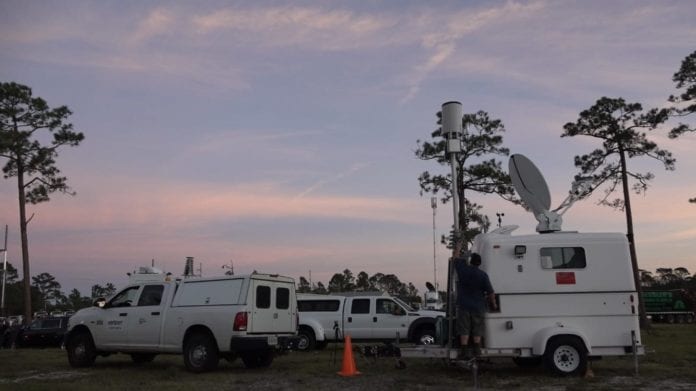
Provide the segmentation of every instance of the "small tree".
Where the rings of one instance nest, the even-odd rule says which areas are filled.
[[[362,291],[369,291],[370,289],[369,275],[364,271],[362,271],[358,274],[356,282],[356,289]]]
[[[297,292],[300,293],[309,293],[311,292],[311,288],[310,284],[306,278],[302,276],[299,278],[299,282]]]
[[[55,160],[58,155],[57,151],[60,146],[77,146],[84,138],[82,133],[74,132],[72,124],[65,122],[72,112],[65,106],[51,109],[43,99],[32,96],[32,90],[26,86],[11,82],[9,83],[0,83],[0,157],[6,158],[7,162],[3,168],[4,178],[16,177],[19,200],[20,229],[23,265],[24,291],[24,312],[26,321],[30,323],[32,314],[31,301],[29,252],[27,226],[33,216],[26,218],[26,205],[49,201],[51,193],[58,191],[71,194],[65,177],[61,176]],[[41,131],[47,131],[52,135],[52,139],[48,145],[42,145],[39,139]]]
[[[56,280],[56,278],[49,273],[42,273],[38,275],[33,277],[32,276],[33,285],[38,289],[42,303],[43,301],[44,310],[48,310],[48,302],[58,300],[62,294],[60,290],[62,285]],[[54,305],[58,303],[54,303]]]
[[[648,157],[661,162],[667,170],[673,170],[675,161],[671,153],[658,147],[656,143],[649,140],[643,130],[652,130],[667,120],[667,116],[654,111],[643,114],[641,103],[627,103],[621,98],[614,99],[603,97],[588,109],[581,112],[578,121],[564,125],[564,132],[561,137],[587,136],[602,140],[602,146],[588,154],[575,157],[575,166],[580,169],[580,175],[592,177],[593,181],[593,191],[604,187],[604,195],[598,203],[625,211],[628,239],[635,284],[641,305],[641,325],[648,325],[640,292],[642,291],[635,245],[630,197],[629,179],[633,181],[633,191],[639,194],[647,190],[649,181],[655,176],[651,173],[639,173],[629,169],[627,160],[631,158]],[[611,200],[609,199],[621,184],[624,196]]]
[[[453,242],[449,245],[458,253],[464,243],[469,243],[475,235],[483,230],[481,222],[488,220],[480,213],[481,207],[464,197],[467,191],[485,194],[496,194],[507,200],[516,201],[508,174],[502,170],[500,161],[496,160],[494,156],[508,156],[509,150],[502,146],[503,140],[502,134],[505,130],[501,120],[490,118],[486,112],[481,111],[463,115],[462,121],[465,131],[462,137],[462,151],[458,156],[459,171],[457,180],[459,205],[459,227],[455,227],[461,236],[457,238],[452,237]],[[432,141],[417,141],[416,157],[422,160],[432,160],[443,166],[449,165],[449,157],[446,153],[446,141],[442,136],[442,130],[439,128],[431,133]],[[451,174],[435,174],[425,171],[418,178],[421,194],[428,193],[436,196],[440,195],[442,203],[447,203],[452,197],[451,187],[452,181]],[[479,223],[479,228],[470,228],[470,222]],[[437,112],[438,126],[441,122],[441,112]]]

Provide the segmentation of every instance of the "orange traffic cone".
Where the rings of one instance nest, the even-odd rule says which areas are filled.
[[[356,367],[353,355],[351,340],[350,335],[346,335],[345,338],[343,359],[342,370],[338,374],[346,377],[358,375],[360,374]]]

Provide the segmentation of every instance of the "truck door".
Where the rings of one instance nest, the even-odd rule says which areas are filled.
[[[407,311],[393,300],[386,298],[378,298],[376,301],[376,309],[374,317],[376,321],[373,326],[374,327],[372,337],[378,339],[396,339],[397,331],[399,334],[399,338],[403,340],[408,339],[408,320]]]
[[[133,348],[150,348],[157,347],[160,342],[160,331],[164,313],[163,298],[167,288],[172,288],[163,284],[150,284],[144,286],[141,292],[136,306],[132,308],[128,316],[128,338],[129,346]]]
[[[252,289],[251,300],[251,316],[249,333],[274,333],[276,327],[274,324],[279,318],[279,314],[276,308],[276,298],[275,291],[276,285],[271,281],[259,280],[253,279],[251,289]]]
[[[349,335],[354,339],[367,339],[372,337],[372,328],[374,327],[373,314],[371,310],[373,298],[347,298],[344,310],[344,328],[343,332],[344,336]]]
[[[107,347],[114,347],[125,346],[127,343],[128,320],[131,315],[142,286],[131,286],[121,291],[109,301],[106,304],[101,310],[100,316],[96,320],[93,328],[94,334],[94,341],[98,348],[102,346]]]
[[[294,333],[296,329],[295,324],[295,312],[296,300],[291,300],[291,292],[290,288],[287,284],[275,283],[273,287],[274,302],[274,306],[277,314],[273,324],[274,326],[274,331],[280,333]]]

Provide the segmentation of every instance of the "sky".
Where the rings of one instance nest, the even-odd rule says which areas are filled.
[[[461,101],[465,114],[482,110],[504,122],[504,146],[533,160],[547,179],[554,207],[562,202],[576,172],[572,158],[601,146],[589,137],[560,138],[564,125],[604,96],[619,97],[651,107],[662,107],[676,90],[672,77],[685,57],[696,49],[696,4],[692,1],[320,1],[159,1],[0,1],[0,81],[27,84],[52,107],[66,105],[74,112],[69,120],[86,138],[79,147],[62,149],[56,162],[77,195],[54,194],[50,202],[28,207],[31,274],[51,272],[68,292],[75,287],[87,295],[92,284],[127,284],[126,272],[151,263],[176,275],[183,273],[185,258],[192,255],[205,276],[221,275],[231,262],[236,273],[270,272],[327,283],[333,274],[342,271],[394,274],[423,292],[437,265],[438,283],[444,284],[448,250],[433,241],[433,215],[428,194],[421,196],[417,178],[422,171],[446,173],[449,168],[415,158],[416,140],[428,140],[435,127],[435,114],[445,101]],[[696,273],[696,205],[686,201],[696,195],[696,134],[670,140],[664,127],[647,136],[676,157],[676,170],[667,172],[657,160],[633,159],[630,167],[656,174],[647,193],[632,198],[638,261],[642,269],[682,266]],[[597,195],[574,205],[564,216],[564,229],[586,232],[626,232],[624,213],[597,205]],[[8,261],[21,269],[16,178],[0,180],[0,224],[9,226]],[[504,213],[503,225],[519,225],[518,233],[533,233],[537,221],[527,212],[494,196],[473,196],[495,224],[497,213]],[[439,204],[435,212],[436,237],[448,232],[452,222],[452,206]]]

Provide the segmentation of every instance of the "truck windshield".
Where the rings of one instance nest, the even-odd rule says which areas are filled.
[[[407,311],[412,312],[416,310],[414,309],[403,301],[401,299],[394,297],[393,299],[402,306],[403,306]]]

